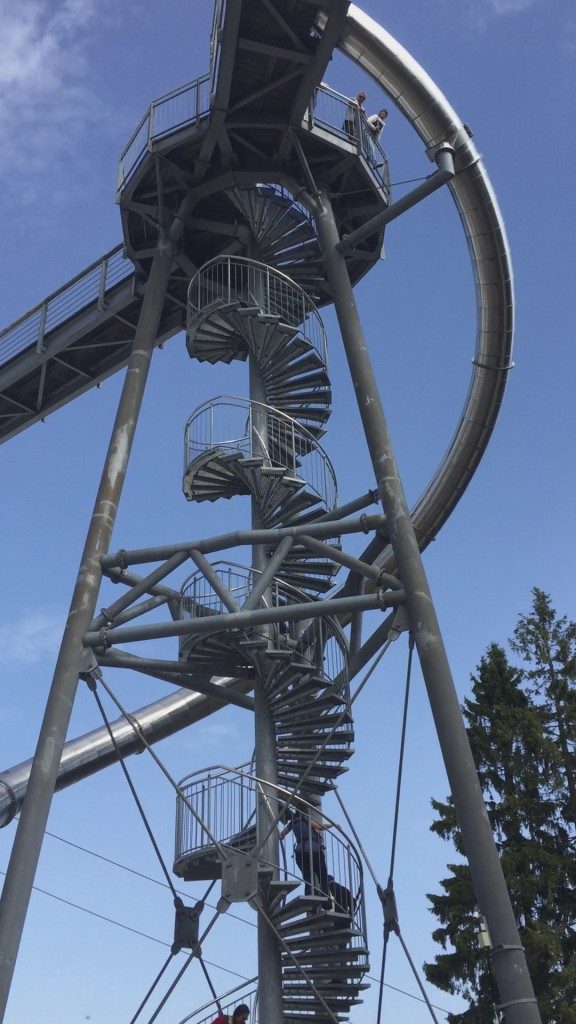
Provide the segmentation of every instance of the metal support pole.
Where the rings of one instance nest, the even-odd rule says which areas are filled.
[[[116,643],[122,644],[134,641],[156,639],[176,636],[205,635],[211,632],[232,629],[247,629],[258,627],[260,635],[266,634],[266,625],[287,621],[299,621],[330,615],[340,616],[348,612],[373,610],[398,606],[404,602],[404,589],[393,591],[377,591],[367,594],[326,599],[321,602],[311,601],[272,607],[263,607],[245,612],[241,610],[235,613],[219,613],[195,619],[183,619],[137,626],[103,628],[99,631],[88,631],[84,638],[86,646],[99,650]]]
[[[263,866],[270,867],[270,874],[260,872],[259,895],[263,902],[264,913],[258,913],[258,970],[260,979],[265,979],[265,983],[260,985],[259,1017],[268,1024],[283,1024],[281,951],[276,937],[269,923],[270,909],[267,885],[269,879],[278,879],[279,853],[278,831],[274,826],[278,775],[275,727],[261,675],[256,671],[254,683],[255,721],[255,760],[256,774],[263,782],[257,791],[257,844],[262,846],[260,856]],[[267,412],[264,407],[267,402],[266,386],[254,354],[250,353],[248,358],[250,398],[252,404],[252,457],[268,456]],[[267,554],[263,545],[253,545],[252,550],[252,566],[263,573],[267,566]],[[264,527],[257,500],[251,498],[251,523],[253,531]],[[266,311],[266,299],[264,282],[256,271],[254,288],[255,296]],[[256,260],[259,255],[255,241],[251,239],[247,254]],[[271,604],[270,590],[266,590],[262,596],[263,606]],[[270,633],[270,627],[265,625],[264,632]]]
[[[48,816],[76,691],[84,652],[83,637],[92,620],[101,580],[100,556],[108,550],[156,338],[174,252],[174,242],[164,240],[158,245],[147,284],[142,308],[91,520],[35,754],[29,782],[13,846],[0,902],[0,1021],[3,1020]]]
[[[315,211],[316,226],[362,421],[400,578],[406,592],[406,606],[426,685],[480,911],[486,917],[493,944],[493,968],[506,1024],[542,1024],[510,900],[493,836],[422,561],[395,459],[379,394],[344,258],[338,250],[339,237],[329,198],[323,191]]]
[[[113,569],[122,569],[124,574],[127,566],[165,560],[180,552],[189,552],[194,549],[206,554],[246,545],[275,545],[286,536],[296,539],[304,533],[313,537],[327,538],[361,532],[368,533],[372,531],[385,529],[386,525],[385,515],[365,515],[353,520],[339,520],[336,530],[332,521],[326,517],[319,522],[307,523],[297,526],[273,529],[239,530],[205,540],[197,539],[190,541],[144,549],[126,550],[102,557],[101,564],[107,574]],[[117,577],[121,583],[123,577]]]
[[[421,185],[349,234],[343,236],[342,240],[337,243],[337,250],[341,252],[352,249],[361,241],[383,227],[447,183],[455,174],[453,158],[454,154],[453,148],[446,143],[436,151],[435,158],[439,169],[433,174]]]

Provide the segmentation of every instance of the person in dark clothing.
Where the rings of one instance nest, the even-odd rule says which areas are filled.
[[[363,111],[364,104],[368,96],[363,90],[357,94],[355,100],[351,100],[348,106],[345,119],[342,127],[344,132],[351,137],[357,137],[359,134],[359,127],[357,121],[360,111]]]
[[[325,846],[322,832],[331,827],[314,814],[313,808],[303,801],[298,807],[287,809],[286,814],[288,822],[280,834],[281,840],[292,830],[294,838],[294,855],[305,883],[305,895],[329,895],[329,890]],[[321,800],[313,795],[309,797],[309,804],[319,808]]]

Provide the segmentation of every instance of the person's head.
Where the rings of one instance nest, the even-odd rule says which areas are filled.
[[[381,109],[378,113],[378,117],[383,121],[387,120],[388,114],[388,110],[384,108],[385,109]]]
[[[250,1012],[249,1007],[245,1004],[239,1004],[235,1009],[232,1016],[232,1020],[233,1024],[245,1024]]]
[[[363,91],[361,91],[357,94],[356,101],[359,106],[363,106],[367,98],[367,93]]]

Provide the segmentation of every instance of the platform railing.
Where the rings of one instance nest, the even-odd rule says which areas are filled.
[[[220,1015],[220,1009],[223,1015],[232,1018],[234,1009],[240,1005],[246,1005],[249,1009],[248,1024],[258,1024],[259,1020],[258,1011],[259,1002],[258,997],[258,988],[253,987],[258,978],[254,978],[249,981],[235,987],[205,1003],[199,1008],[181,1019],[177,1024],[209,1024]]]
[[[389,199],[390,181],[387,155],[369,126],[364,112],[360,110],[354,101],[333,89],[323,84],[315,90],[312,102],[305,116],[305,122],[311,128],[317,126],[334,134],[343,140],[356,144],[358,150],[363,156],[379,184]]]
[[[304,603],[310,600],[305,593],[275,578],[266,589],[264,602],[267,607],[280,607],[286,609],[286,620],[278,623],[267,624],[263,633],[273,647],[291,651],[301,664],[307,662],[316,675],[323,678],[329,683],[344,675],[348,661],[348,645],[342,629],[333,616],[316,617],[302,621],[290,620],[290,606]],[[186,579],[181,588],[181,618],[196,619],[211,615],[226,614],[230,609],[199,569]],[[259,570],[223,560],[211,563],[211,568],[240,609],[262,576]],[[181,637],[180,650],[182,655],[198,637]],[[346,684],[342,689],[343,698],[347,700],[348,692]]]
[[[256,846],[256,808],[259,797],[267,800],[271,813],[279,818],[278,828],[280,833],[290,826],[283,840],[286,866],[279,873],[288,880],[301,882],[307,895],[326,899],[326,907],[338,915],[347,917],[359,934],[352,941],[351,946],[364,946],[366,934],[365,905],[363,889],[363,873],[360,855],[341,827],[305,797],[293,796],[287,789],[264,782],[241,766],[233,769],[221,764],[185,777],[180,783],[176,810],[175,867],[183,865],[187,859],[209,856],[212,850],[217,857],[210,835],[223,847],[247,853]],[[300,832],[298,863],[291,852],[294,845],[292,825],[297,819]],[[319,823],[325,826],[320,833],[323,858],[317,855],[318,832],[314,826]],[[335,925],[342,921],[336,916]]]
[[[196,459],[214,449],[222,449],[226,452],[237,452],[248,458],[263,458],[264,466],[282,468],[290,475],[303,481],[311,491],[321,499],[327,510],[333,510],[337,503],[337,489],[335,473],[326,453],[315,437],[295,420],[268,405],[233,396],[219,396],[194,410],[185,427],[185,474]]]
[[[219,301],[229,304],[237,303],[244,307],[258,307],[264,314],[281,317],[282,322],[294,327],[317,352],[326,365],[327,353],[326,333],[319,313],[314,303],[302,288],[283,273],[271,267],[244,257],[226,256],[216,258],[203,265],[191,280],[188,291],[188,310],[189,324],[207,308]]]
[[[211,113],[211,97],[218,68],[220,48],[216,41],[211,59],[212,71],[155,100],[143,116],[121,154],[118,177],[118,193],[120,194],[154,142],[167,135],[200,122]],[[356,142],[379,186],[389,193],[389,177],[387,156],[367,125],[365,115],[361,112],[354,130],[350,131],[345,125],[350,119],[353,100],[323,84],[316,88],[312,101],[301,126],[310,131],[317,126],[339,139]],[[224,13],[225,5],[221,5],[220,16]]]
[[[120,157],[118,180],[118,193],[122,190],[154,142],[171,133],[195,123],[199,123],[210,111],[210,75],[206,74],[158,98],[152,103],[137,126]]]
[[[0,367],[27,349],[34,349],[41,354],[48,346],[48,335],[80,312],[90,308],[105,309],[107,297],[116,286],[134,275],[134,265],[124,254],[123,246],[118,246],[88,267],[65,285],[49,296],[38,305],[0,332]]]

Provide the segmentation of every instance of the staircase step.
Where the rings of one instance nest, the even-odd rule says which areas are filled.
[[[318,999],[310,998],[305,1001],[294,999],[283,996],[283,1011],[292,1009],[297,1010],[304,1008],[312,1010],[320,1010],[325,1012],[325,1005]],[[363,1001],[354,999],[352,1000],[347,1000],[341,1005],[347,1009],[352,1005],[358,1005]],[[313,1017],[309,1018],[314,1024],[318,1024],[319,1019],[315,1012]],[[333,1000],[334,1004],[339,1001]],[[313,992],[309,989],[312,996]]]
[[[306,926],[312,929],[325,928],[331,925],[334,916],[332,912],[332,900],[331,896],[313,895],[306,895],[302,893],[285,905],[274,916],[275,923],[282,922],[282,930],[287,922],[293,922],[295,918],[299,918],[298,924],[302,927]]]
[[[348,943],[360,933],[354,927],[330,929],[329,934],[326,929],[312,934],[300,934],[294,935],[290,933],[290,929],[287,925],[286,932],[282,928],[282,937],[289,950],[294,953],[295,950],[313,950],[320,951],[328,945],[336,948],[329,951],[334,953],[345,948],[350,955],[356,951],[348,947]]]
[[[326,965],[331,965],[331,969],[338,975],[338,968],[349,977],[353,976],[362,977],[368,969],[368,963],[357,964],[353,963],[347,963],[342,968],[342,949],[325,949],[321,950],[302,952],[299,958],[299,963],[307,975],[316,972],[326,974]],[[368,950],[363,946],[346,946],[346,961],[353,961],[368,957]],[[282,970],[282,976],[288,978],[293,974],[296,977],[301,977],[291,958],[284,952],[284,964]]]

